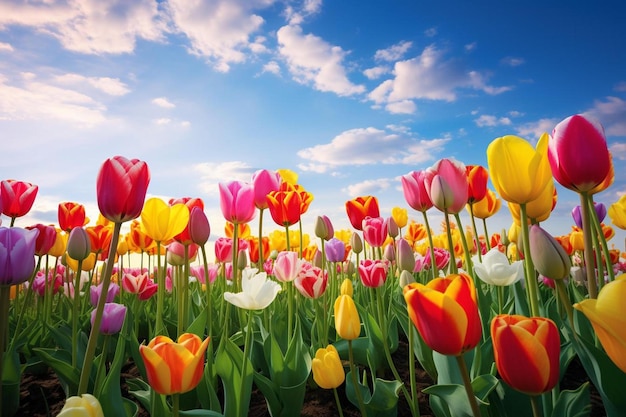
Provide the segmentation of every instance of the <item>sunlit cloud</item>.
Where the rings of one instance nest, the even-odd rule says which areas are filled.
[[[169,109],[171,108],[175,108],[176,106],[165,97],[157,97],[159,98],[154,98],[151,102],[156,105],[160,107]]]
[[[199,190],[203,193],[214,196],[218,194],[219,190],[219,182],[239,181],[250,182],[255,169],[245,162],[241,161],[229,161],[220,163],[210,162],[195,164],[192,168],[199,180],[198,185]]]
[[[384,178],[380,178],[378,179],[366,180],[358,183],[352,184],[342,189],[350,198],[354,198],[360,196],[371,195],[375,195],[380,193],[385,190],[389,189],[392,185],[394,181],[392,179]]]
[[[603,125],[607,136],[617,136],[622,137],[626,136],[626,101],[618,97],[606,97],[604,101],[600,100],[596,100],[593,107],[583,112],[599,120]]]
[[[507,117],[499,117],[492,115],[482,115],[474,120],[475,124],[480,127],[490,127],[502,125],[511,125],[511,119]]]
[[[402,58],[405,54],[412,46],[412,42],[408,41],[402,41],[388,48],[375,51],[374,59],[378,61],[386,61],[391,62],[396,61]]]

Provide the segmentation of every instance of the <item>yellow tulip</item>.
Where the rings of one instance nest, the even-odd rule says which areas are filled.
[[[549,135],[544,132],[537,145],[537,149],[533,148],[529,142],[517,136],[509,135],[495,139],[487,148],[487,155],[489,170],[492,182],[499,195],[506,201],[518,204],[526,204],[538,198],[552,179],[552,173],[547,156],[547,151]]]
[[[393,207],[391,211],[391,216],[394,220],[399,228],[402,228],[406,226],[408,222],[408,213],[407,209],[402,208],[398,207]]]
[[[554,181],[550,181],[548,185],[537,199],[531,201],[526,204],[527,216],[529,223],[533,224],[542,222],[548,219],[557,202],[557,193],[554,185]],[[508,202],[508,206],[515,223],[519,226],[521,226],[521,217],[520,206],[517,204]]]
[[[486,194],[484,198],[478,201],[473,203],[471,209],[473,213],[474,217],[481,219],[486,219],[492,216],[498,212],[501,207],[501,201],[493,191],[488,189]],[[468,203],[467,207],[469,212],[470,207]]]
[[[347,295],[351,297],[353,296],[353,287],[351,279],[347,278],[345,278],[342,283],[340,287],[340,294],[343,295]]]
[[[345,373],[338,353],[336,349],[333,345],[328,345],[327,348],[321,348],[317,349],[315,357],[312,359],[311,366],[314,380],[320,388],[331,389],[339,387],[345,381]]]
[[[335,325],[337,334],[342,338],[348,340],[353,340],[359,337],[361,328],[360,318],[352,297],[346,294],[341,294],[336,300],[334,305]]]
[[[626,297],[626,274],[622,274],[613,281],[605,285],[599,293],[597,299],[586,299],[574,305],[574,308],[582,312],[590,321],[597,335],[599,340],[610,359],[624,372],[626,372],[626,304],[623,302]]]
[[[608,214],[611,219],[612,223],[616,226],[622,229],[626,229],[626,194],[623,194],[618,201],[610,205],[608,210]]]
[[[187,225],[189,218],[189,209],[185,204],[181,203],[175,204],[171,206],[161,199],[157,198],[150,198],[145,203],[141,215],[141,231],[157,242],[167,242],[184,230]]]
[[[342,241],[345,245],[349,245],[350,243],[351,237],[353,232],[351,230],[347,229],[342,229],[338,230],[335,230],[334,235],[334,237]]]
[[[56,233],[57,231],[55,242],[49,251],[48,254],[53,257],[61,257],[65,253],[67,244],[68,234],[64,232],[60,229],[56,227]]]
[[[298,174],[295,172],[291,170],[287,169],[278,169],[277,171],[279,174],[282,180],[283,181],[289,184],[293,185],[297,183],[298,179]]]
[[[104,414],[100,404],[97,398],[90,394],[84,394],[81,396],[72,396],[67,399],[61,411],[58,415],[58,417],[104,417]]]
[[[96,264],[97,258],[95,253],[91,252],[82,262],[81,266],[81,270],[88,272],[93,270]],[[78,261],[72,258],[68,255],[66,258],[67,265],[71,270],[76,271],[78,267]]]

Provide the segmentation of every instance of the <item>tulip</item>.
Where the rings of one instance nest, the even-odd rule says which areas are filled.
[[[524,266],[522,261],[516,261],[510,264],[506,255],[498,250],[498,248],[493,248],[486,253],[482,258],[482,263],[475,259],[473,263],[475,272],[478,277],[487,284],[498,286],[508,286],[513,284],[523,278],[524,271],[523,270]]]
[[[142,232],[155,241],[160,242],[166,242],[172,239],[186,228],[189,218],[189,209],[185,204],[179,203],[171,206],[166,203],[160,198],[151,198],[146,201],[143,209],[141,213],[141,224]]]
[[[12,180],[4,180],[0,182],[0,207],[3,214],[13,219],[24,216],[31,210],[38,191],[38,186],[27,182]]]
[[[102,294],[102,283],[96,286],[92,285],[90,288],[90,301],[92,306],[96,307]],[[114,302],[115,297],[119,295],[120,291],[119,285],[114,283],[110,283],[109,287],[108,287],[106,296],[105,303],[110,303]]]
[[[361,330],[360,318],[356,306],[352,297],[346,294],[341,294],[335,301],[334,305],[335,329],[338,335],[342,338],[349,341],[353,340],[359,337]]]
[[[406,209],[398,207],[393,207],[391,211],[391,216],[393,219],[398,228],[403,228],[407,225],[408,221],[408,212]]]
[[[88,233],[85,229],[81,227],[77,227],[72,230],[69,235],[67,243],[67,253],[69,257],[77,261],[83,261],[90,255],[91,251],[91,244]]]
[[[373,196],[360,196],[346,202],[345,205],[346,211],[350,222],[353,227],[358,230],[362,230],[363,224],[363,220],[367,217],[380,217],[378,202],[377,198]]]
[[[302,295],[308,298],[316,299],[323,295],[327,287],[328,277],[327,271],[315,266],[308,262],[302,262],[295,280],[293,281],[294,285]]]
[[[74,396],[67,398],[66,402],[57,417],[105,417],[101,406],[97,398],[90,394],[82,394],[82,396]]]
[[[300,265],[298,254],[296,252],[288,251],[278,252],[273,268],[273,272],[276,279],[281,282],[289,282],[294,280],[298,276]]]
[[[554,280],[558,280],[563,279],[570,275],[571,261],[566,251],[558,242],[558,241],[538,225],[532,225],[529,230],[530,248],[530,255],[533,259],[535,268],[541,275]]]
[[[46,281],[46,276],[44,272],[38,271],[33,281],[32,286],[33,290],[40,296],[44,298],[46,289],[46,283],[51,289],[53,294],[57,294],[59,290],[63,284],[63,275],[50,271],[50,272]]]
[[[411,243],[411,246],[415,245],[415,243],[424,239],[427,237],[427,230],[425,225],[421,223],[418,223],[412,220],[409,224],[407,230],[405,234],[405,238]]]
[[[458,356],[475,347],[481,339],[481,324],[477,304],[476,291],[472,279],[469,275],[462,273],[433,279],[425,285],[418,283],[411,284],[404,288],[403,291],[410,317],[427,346],[441,354]],[[447,329],[443,333],[441,329]]]
[[[35,254],[38,256],[42,256],[48,254],[56,242],[57,234],[55,227],[50,225],[45,225],[40,223],[33,226],[26,227],[27,230],[33,229],[37,229],[39,232],[35,245]]]
[[[242,291],[238,293],[224,292],[223,296],[226,301],[240,308],[248,310],[260,310],[264,309],[272,303],[281,289],[281,286],[277,283],[268,279],[265,272],[258,272],[258,269],[252,268],[245,268],[242,272],[242,276],[241,285]]]
[[[270,252],[270,244],[269,239],[266,235],[261,238],[261,245],[259,245],[259,239],[254,237],[247,238],[248,246],[248,251],[250,262],[254,263],[258,263],[261,252],[263,256],[261,263],[264,263],[268,259]],[[261,247],[262,252],[260,250]]]
[[[190,267],[190,271],[191,275],[195,277],[201,284],[205,285],[212,284],[217,278],[220,267],[220,264],[208,264],[207,267],[208,283],[206,282],[205,277],[205,269],[204,265],[195,265]]]
[[[486,219],[492,216],[498,212],[501,207],[501,201],[494,192],[488,189],[484,198],[472,204],[471,209],[474,217],[481,219]]]
[[[273,220],[277,225],[284,226],[290,226],[300,221],[302,200],[301,195],[295,191],[273,191],[266,196],[268,207]]]
[[[626,373],[626,304],[624,301],[626,294],[626,274],[622,274],[613,281],[606,284],[599,292],[597,299],[586,299],[573,305],[574,309],[581,311],[589,320],[601,344],[608,356],[615,364],[620,369]]]
[[[142,229],[141,224],[138,220],[133,220],[130,225],[130,230],[128,234],[130,243],[135,247],[141,252],[147,252],[156,247],[156,244],[153,239],[146,234]]]
[[[268,208],[268,205],[266,197],[270,192],[279,190],[282,180],[281,176],[278,172],[274,172],[264,169],[255,172],[252,176],[252,181],[254,192],[254,203],[257,208],[262,210]]]
[[[318,348],[315,355],[311,362],[311,367],[314,380],[319,387],[326,389],[331,389],[339,387],[345,381],[345,374],[343,366],[337,350],[333,345],[329,345],[325,348]]]
[[[405,199],[410,207],[417,211],[425,212],[433,206],[433,204],[425,187],[425,181],[426,171],[412,171],[412,172],[401,177],[403,192]]]
[[[552,179],[552,174],[547,156],[548,135],[544,134],[540,139],[535,150],[528,141],[517,136],[509,135],[498,138],[491,142],[487,149],[487,157],[490,176],[496,190],[503,199],[509,202],[519,204],[525,204],[538,198]]]
[[[167,246],[167,253],[166,257],[167,263],[173,266],[183,266],[187,261],[192,262],[196,259],[198,248],[198,246],[192,243],[188,245],[184,245],[176,241],[171,241]],[[185,257],[185,250],[187,250],[187,260]]]
[[[167,336],[158,336],[151,340],[148,345],[141,345],[139,350],[145,365],[149,385],[158,393],[164,395],[185,393],[195,388],[202,378],[204,370],[205,354],[210,339],[206,338],[203,342],[196,334],[184,333],[179,336],[177,343],[173,341]]]
[[[352,280],[348,278],[345,278],[342,282],[340,288],[340,294],[343,295],[347,295],[351,297],[353,297],[353,289]]]
[[[102,319],[100,326],[100,333],[106,335],[111,335],[119,333],[123,325],[127,309],[124,305],[110,302],[112,303],[106,303],[104,307]],[[91,315],[91,325],[93,326],[95,318],[96,310],[92,310]]]
[[[86,217],[85,208],[83,205],[73,202],[63,202],[58,204],[58,222],[61,229],[69,233],[74,227],[84,227],[90,220]]]
[[[460,162],[445,158],[440,160],[433,166],[427,169],[424,175],[424,186],[434,206],[441,211],[446,213],[455,214],[459,213],[468,201],[468,183],[465,166]]]
[[[183,204],[188,207],[189,215],[186,225],[182,231],[173,237],[173,239],[184,245],[187,245],[193,243],[191,236],[191,211],[195,208],[199,208],[202,212],[204,209],[204,203],[202,199],[198,198],[184,197],[185,198],[170,199],[168,203],[171,207],[177,204]],[[208,241],[208,235],[207,238]]]
[[[549,181],[547,186],[537,199],[531,201],[526,204],[526,211],[528,223],[533,224],[542,222],[548,219],[557,203],[557,192],[553,181]],[[509,202],[508,206],[514,221],[516,224],[521,226],[521,209],[519,205],[514,203]]]
[[[319,238],[323,240],[328,241],[333,238],[334,234],[334,229],[332,223],[329,218],[325,215],[321,215],[316,218],[315,229],[315,235]]]
[[[571,190],[581,193],[589,192],[604,181],[610,171],[611,159],[607,145],[603,127],[598,121],[587,116],[578,114],[569,117],[557,124],[552,133],[548,148],[548,157],[554,178],[563,186]]]
[[[532,396],[536,396],[551,390],[555,387],[559,379],[559,368],[560,340],[558,328],[552,320],[542,317],[526,317],[519,315],[511,315],[503,314],[495,317],[491,324],[491,335],[493,346],[495,363],[498,371],[503,380],[514,389]]]
[[[362,224],[363,238],[371,247],[377,248],[382,247],[388,235],[388,229],[387,222],[384,218],[380,217],[365,217]]]
[[[32,276],[35,266],[35,252],[36,242],[39,232],[36,228],[31,230],[14,227],[8,228],[0,227],[0,285],[4,285],[8,286],[20,284],[26,281]]]
[[[597,216],[600,223],[603,221],[607,214],[607,210],[606,206],[602,203],[594,202],[594,208]],[[582,228],[582,220],[581,207],[582,206],[578,205],[573,208],[571,213],[573,218],[574,222],[578,228]]]
[[[127,292],[133,294],[137,294],[139,300],[145,301],[152,297],[157,292],[157,284],[149,278],[149,274],[146,272],[136,275],[129,273],[124,274],[122,280],[122,288]]]
[[[397,243],[397,254],[398,252],[397,261],[397,266],[400,271],[405,271],[413,272],[415,268],[415,254],[411,246],[407,240],[403,239],[399,239]]]
[[[468,183],[468,203],[473,204],[483,199],[487,193],[488,171],[483,167],[479,165],[466,165],[466,172]]]
[[[141,214],[150,178],[150,173],[146,163],[137,159],[130,159],[120,156],[116,156],[106,160],[101,167],[97,177],[97,199],[100,212],[105,218],[113,222],[120,223],[137,218]]]
[[[220,202],[221,211],[226,220],[234,224],[238,224],[247,223],[253,219],[255,214],[254,196],[254,190],[252,185],[241,181],[231,181],[231,182],[219,184]]]
[[[610,205],[608,209],[608,214],[613,224],[621,229],[626,230],[626,194],[620,197],[618,201]]]
[[[103,260],[108,258],[113,231],[112,227],[108,225],[106,226],[101,224],[99,225],[93,226],[85,228],[89,238],[91,247],[91,251],[101,256],[102,261]]]
[[[376,259],[378,260],[364,259],[366,260],[361,260],[358,267],[359,275],[364,286],[372,288],[377,288],[383,285],[387,279],[388,263],[387,261]]]
[[[190,240],[194,243],[199,246],[205,245],[208,240],[210,236],[210,230],[211,232],[209,221],[206,215],[203,210],[198,207],[192,207],[190,214],[188,227],[190,236]]]
[[[360,254],[363,250],[363,245],[362,240],[359,234],[357,233],[353,233],[350,238],[350,246],[355,254]]]
[[[55,228],[56,233],[55,242],[49,250],[48,255],[59,258],[66,252],[66,248],[68,237],[68,235],[60,230]]]

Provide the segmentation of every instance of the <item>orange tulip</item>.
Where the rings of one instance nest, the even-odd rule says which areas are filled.
[[[142,231],[140,222],[137,220],[133,220],[130,225],[130,231],[128,237],[130,244],[129,246],[136,248],[140,252],[146,252],[150,251],[153,247],[156,248],[156,244],[152,238]]]
[[[511,315],[503,314],[495,317],[491,324],[491,335],[493,343],[494,357],[498,371],[503,380],[514,389],[530,395],[538,395],[551,390],[558,383],[559,373],[560,339],[558,330],[555,323],[550,319],[542,317],[527,317],[519,315]]]
[[[377,198],[373,196],[362,196],[348,201],[345,203],[346,211],[352,226],[358,230],[362,230],[362,222],[365,217],[380,217],[379,207]]]
[[[476,290],[472,279],[469,275],[462,273],[433,279],[425,285],[418,283],[413,283],[404,287],[404,295],[407,305],[409,316],[427,345],[432,349],[444,355],[460,355],[476,346],[481,338],[482,329],[477,304]]]
[[[300,220],[302,200],[301,194],[296,191],[272,191],[266,197],[266,199],[270,213],[274,222],[280,226],[289,226],[295,224]]]
[[[99,225],[94,226],[85,228],[90,241],[91,247],[91,251],[98,255],[102,254],[100,259],[107,259],[109,250],[112,237],[113,231],[111,227]]]
[[[140,353],[144,362],[149,384],[157,393],[167,395],[188,392],[197,386],[203,376],[205,352],[210,339],[206,338],[203,342],[197,335],[189,333],[179,335],[178,342],[174,342],[168,336],[158,336],[151,340],[149,344],[140,346]]]
[[[89,221],[85,213],[85,208],[83,205],[73,202],[63,202],[58,204],[58,221],[61,229],[69,233],[73,227],[84,227]]]
[[[486,193],[484,198],[480,200],[473,203],[471,209],[473,213],[474,217],[481,219],[486,219],[492,216],[498,212],[501,207],[501,201],[494,192],[488,189]],[[468,205],[468,211],[470,208],[468,203]]]

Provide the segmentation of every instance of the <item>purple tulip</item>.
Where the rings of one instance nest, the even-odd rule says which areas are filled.
[[[90,287],[90,301],[93,307],[97,306],[102,290],[102,283],[98,284],[100,285]],[[105,303],[112,303],[117,295],[119,294],[120,290],[119,285],[114,283],[110,283]]]
[[[326,257],[329,262],[342,262],[345,257],[345,244],[341,240],[336,238],[332,238],[327,242],[325,244]]]
[[[127,307],[125,305],[114,303],[105,303],[100,328],[100,333],[107,335],[112,335],[118,333],[121,329],[124,322]],[[94,309],[91,314],[91,325],[93,326],[97,309]]]
[[[594,206],[598,219],[600,223],[603,221],[607,214],[607,209],[605,205],[601,203],[594,202]],[[582,221],[581,206],[575,206],[572,210],[572,216],[577,227],[582,228]]]
[[[28,280],[32,276],[35,266],[35,254],[36,240],[39,234],[39,230],[35,229],[29,230],[16,227],[6,228],[0,226],[0,285],[13,285],[20,284]]]

